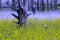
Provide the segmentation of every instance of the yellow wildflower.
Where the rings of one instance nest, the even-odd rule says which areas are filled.
[[[0,37],[4,35],[0,33]]]

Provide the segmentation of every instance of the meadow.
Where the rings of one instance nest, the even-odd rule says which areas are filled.
[[[0,20],[0,40],[60,40],[60,19],[52,20],[41,20],[41,21],[37,19],[34,20],[29,20],[28,23],[28,27],[26,28],[20,27],[19,29],[19,26],[11,21],[9,20],[2,20],[4,21]],[[46,24],[46,26],[43,25]]]

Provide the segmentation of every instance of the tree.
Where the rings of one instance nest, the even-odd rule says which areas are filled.
[[[28,0],[23,0],[23,5],[24,7],[26,5],[26,1]]]
[[[47,10],[49,10],[49,1],[47,0]]]
[[[21,26],[24,24],[27,28],[27,19],[30,14],[27,14],[26,10],[22,7],[24,6],[21,6],[20,1],[21,0],[17,0],[18,4],[18,10],[14,9],[12,10],[15,10],[17,12],[18,16],[17,16],[14,14],[11,15],[13,16],[19,21],[14,23],[16,23],[20,25]],[[15,0],[13,0],[13,1],[14,1]]]
[[[42,10],[42,0],[40,0],[40,10]]]
[[[34,0],[31,0],[31,10],[33,10],[33,4]]]
[[[30,12],[30,2],[28,0],[28,9]]]
[[[53,9],[53,4],[52,0],[50,0],[50,7],[52,11]]]
[[[44,4],[44,0],[42,0],[42,11],[46,10],[45,9],[44,5],[45,6]]]
[[[15,0],[12,0],[12,9],[14,9],[16,4],[15,5]]]
[[[33,1],[31,0],[32,4],[31,8],[32,6],[32,11],[34,15],[35,11],[34,0]]]
[[[10,5],[9,0],[7,0],[6,3],[6,5],[9,5],[9,3]]]
[[[56,11],[57,7],[57,0],[54,0],[54,8]]]
[[[28,10],[31,11],[32,9],[32,0],[28,1]]]
[[[37,0],[37,10],[39,10],[39,0]]]
[[[1,0],[0,1],[0,8],[2,11],[2,4]]]
[[[39,12],[41,9],[41,0],[39,0]]]

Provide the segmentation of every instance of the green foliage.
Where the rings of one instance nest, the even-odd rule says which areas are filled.
[[[48,20],[50,21],[44,20],[40,21],[36,19],[37,20],[29,20],[29,27],[27,28],[21,28],[23,27],[19,28],[18,29],[18,25],[9,20],[4,20],[3,22],[5,23],[2,23],[2,21],[0,21],[0,40],[60,40],[60,19],[52,20]],[[47,28],[44,27],[44,25],[45,23]]]

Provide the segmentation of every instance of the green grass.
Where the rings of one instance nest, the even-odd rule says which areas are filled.
[[[21,28],[23,27],[19,28],[18,29],[18,25],[9,20],[6,20],[2,21],[4,22],[0,21],[0,40],[60,40],[60,19],[55,19],[57,20],[48,20],[50,21],[44,20],[41,21],[37,20],[29,20],[29,24],[28,28]],[[44,24],[48,25],[46,27],[48,28],[46,28],[42,25]]]

